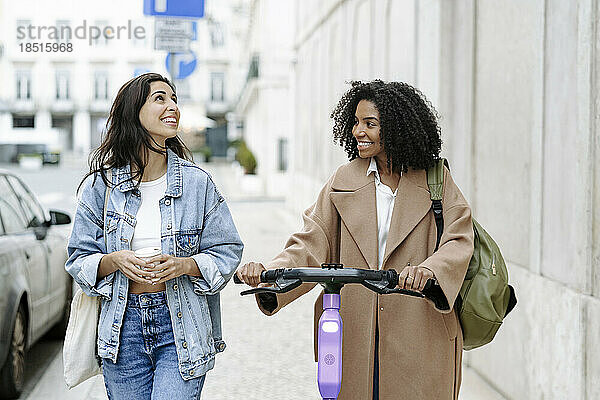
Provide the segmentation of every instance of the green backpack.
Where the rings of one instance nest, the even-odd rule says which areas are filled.
[[[487,232],[486,232],[473,217],[474,243],[474,252],[469,264],[465,278],[456,301],[456,307],[462,328],[464,341],[463,348],[469,350],[485,345],[493,339],[503,320],[514,307],[517,302],[513,287],[508,284],[508,271],[498,246]],[[443,167],[449,163],[442,157],[427,172],[428,183],[437,230],[436,251],[439,245],[443,230],[442,200],[443,182]]]

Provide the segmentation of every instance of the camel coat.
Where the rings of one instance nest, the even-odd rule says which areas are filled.
[[[473,233],[470,208],[446,168],[444,175],[443,213],[444,229],[439,248],[434,254],[436,239],[436,226],[432,211],[425,170],[410,170],[401,177],[394,205],[382,269],[395,269],[399,272],[408,264],[426,266],[433,271],[449,305],[445,310],[437,309],[432,301],[397,294],[378,295],[359,285],[346,285],[341,292],[341,314],[344,324],[342,385],[339,400],[370,400],[372,396],[376,322],[379,328],[379,399],[384,400],[415,399],[436,400],[457,399],[461,380],[462,334],[457,315],[453,305],[460,289],[473,251]],[[284,249],[266,268],[317,266],[325,262],[340,262],[349,267],[377,269],[378,252],[375,184],[373,174],[366,176],[369,159],[356,159],[339,168],[322,189],[315,203],[304,212],[303,230],[291,236]],[[277,296],[276,304],[264,303],[264,297],[257,296],[259,307],[266,315],[271,315],[315,286],[305,284],[290,292]],[[315,305],[315,323],[322,313],[322,293]]]

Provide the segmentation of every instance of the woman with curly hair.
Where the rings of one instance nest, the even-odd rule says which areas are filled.
[[[457,399],[461,380],[462,332],[454,306],[473,252],[473,234],[470,208],[446,168],[444,172],[443,204],[444,226],[439,246],[436,251],[436,225],[425,172],[438,160],[441,146],[440,130],[434,109],[418,89],[404,83],[375,81],[369,82],[352,82],[352,88],[344,94],[331,116],[334,121],[334,139],[345,149],[350,162],[338,168],[322,189],[315,203],[304,212],[304,229],[290,237],[284,250],[267,264],[267,268],[317,266],[325,262],[339,262],[348,266],[398,270],[400,288],[422,291],[428,279],[435,279],[438,299],[434,301],[399,295],[378,295],[359,285],[347,285],[341,290],[342,304],[341,314],[344,322],[342,386],[339,400]],[[291,292],[274,295],[257,295],[258,307],[267,315],[271,315],[315,286],[305,284]],[[264,265],[251,261],[236,272],[240,278],[251,286],[258,285]],[[322,294],[315,304],[315,322],[319,319],[322,309]]]

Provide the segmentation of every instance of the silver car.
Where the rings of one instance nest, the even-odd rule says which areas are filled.
[[[8,172],[0,170],[0,398],[18,398],[22,390],[25,364],[25,351],[42,336],[47,333],[57,338],[64,337],[72,293],[72,282],[64,267],[67,256],[66,250],[71,219],[67,214],[56,211],[46,212],[20,179]]]

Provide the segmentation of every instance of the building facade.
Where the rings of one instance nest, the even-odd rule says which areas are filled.
[[[229,128],[236,130],[237,124],[230,125],[228,117],[235,107],[240,90],[245,81],[245,74],[247,67],[246,51],[245,47],[248,22],[250,15],[250,0],[224,0],[217,2],[206,2],[206,8],[207,16],[199,27],[198,37],[201,55],[198,74],[202,77],[199,86],[207,117],[216,122],[206,131],[206,139],[214,154],[219,157],[226,157],[229,144],[229,139],[235,137],[235,132],[228,133]]]
[[[289,186],[287,179],[287,171],[289,167],[290,157],[289,149],[293,134],[292,106],[293,42],[294,24],[293,13],[294,9],[292,0],[253,0],[250,4],[250,15],[244,47],[244,55],[248,63],[246,78],[239,96],[235,111],[230,118],[239,126],[237,137],[242,136],[258,161],[257,171],[260,181],[260,191],[271,196],[284,197]]]
[[[84,155],[99,145],[111,104],[120,86],[128,80],[142,73],[153,71],[168,76],[165,51],[154,50],[154,18],[142,15],[142,2],[121,2],[114,0],[99,2],[74,2],[63,0],[51,3],[25,0],[16,4],[4,2],[0,16],[0,35],[4,50],[0,62],[0,71],[6,79],[7,85],[0,95],[0,143],[43,143],[66,154]],[[191,44],[191,54],[176,57],[176,71],[181,63],[196,63],[194,71],[183,79],[174,79],[182,111],[191,110],[188,118],[182,114],[182,124],[191,128],[187,136],[194,136],[208,127],[226,126],[225,115],[231,109],[232,99],[237,92],[235,68],[241,67],[230,59],[237,55],[234,25],[247,16],[243,0],[232,0],[224,3],[208,2],[205,17],[195,23],[195,37]],[[215,119],[206,119],[206,114]]]

